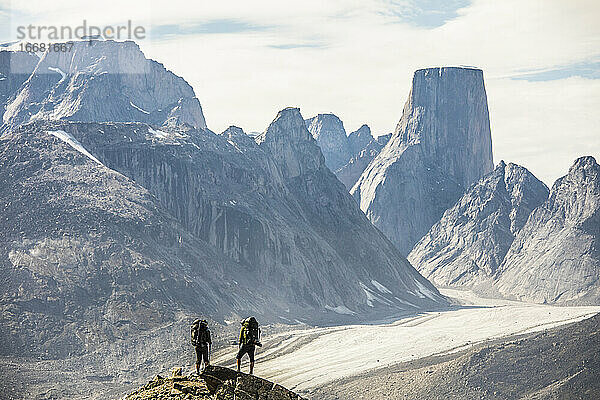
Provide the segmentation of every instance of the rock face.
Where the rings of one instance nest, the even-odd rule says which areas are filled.
[[[4,124],[15,125],[32,120],[64,120],[86,122],[143,122],[157,125],[185,123],[197,128],[205,128],[206,124],[200,104],[190,85],[155,61],[146,59],[136,43],[132,42],[95,41],[74,42],[70,52],[47,52],[42,55],[32,74],[24,85],[8,99],[3,119]]]
[[[577,159],[567,175],[557,180],[552,187],[549,198],[540,206],[534,210],[512,244],[499,271],[496,286],[503,296],[536,302],[579,304],[600,304],[600,167],[592,156]]]
[[[335,171],[347,163],[350,158],[352,153],[342,121],[338,117],[333,114],[318,114],[318,115],[305,121],[307,127],[309,131],[315,139],[325,158],[325,162],[331,171]]]
[[[403,254],[408,254],[414,245],[442,215],[444,211],[455,203],[468,186],[493,170],[488,109],[482,71],[477,69],[448,67],[423,69],[415,72],[412,87],[396,130],[388,143],[364,171],[351,192],[368,218],[393,241]]]
[[[387,143],[391,135],[385,135],[371,140],[366,146],[353,155],[347,164],[335,171],[335,173],[339,180],[344,184],[349,192],[359,178],[362,173],[369,164]]]
[[[515,237],[525,224],[532,210],[543,203],[548,198],[548,188],[525,168],[511,163],[507,165],[502,161],[494,170],[469,188],[454,206],[446,211],[441,218],[415,246],[408,257],[412,264],[426,277],[439,285],[446,286],[454,285],[463,286],[485,285],[491,283]]]
[[[124,397],[124,400],[155,400],[174,399],[220,400],[239,399],[272,400],[302,400],[303,398],[281,386],[277,384],[255,376],[239,373],[227,368],[210,366],[200,376],[187,376],[175,375],[169,378],[164,378],[158,375],[144,386]]]

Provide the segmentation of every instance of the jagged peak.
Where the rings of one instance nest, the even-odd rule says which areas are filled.
[[[321,135],[324,134],[328,135],[332,133],[334,134],[343,133],[346,137],[346,132],[342,121],[335,114],[331,113],[321,113],[313,117],[306,120],[306,125],[308,129],[314,137],[318,140]]]
[[[360,128],[350,133],[349,136],[360,136],[365,135],[373,137],[372,136],[371,130],[370,128],[367,124],[363,124]]]
[[[275,118],[264,132],[256,138],[257,143],[261,144],[261,143],[273,140],[284,138],[290,141],[303,141],[310,140],[312,137],[306,127],[302,116],[298,107],[286,107],[278,112]]]
[[[600,168],[596,160],[593,156],[583,156],[578,158],[577,158],[574,163],[570,168],[569,170],[569,174],[571,174],[576,171],[579,170],[583,170],[593,168],[591,169],[596,169]]]
[[[242,135],[246,135],[242,128],[232,125],[230,125],[227,129],[222,132],[221,135],[235,136]]]
[[[294,177],[302,174],[307,171],[320,168],[324,163],[324,159],[320,149],[315,140],[307,128],[299,108],[293,107],[287,107],[279,112],[264,133],[263,133],[255,139],[258,144],[269,151],[279,165],[284,176],[289,177]]]

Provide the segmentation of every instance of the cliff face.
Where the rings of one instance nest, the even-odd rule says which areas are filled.
[[[548,196],[548,188],[533,176],[527,169],[511,163],[507,165],[502,161],[493,172],[487,175],[470,187],[454,206],[446,211],[442,217],[415,246],[408,257],[411,262],[423,275],[437,284],[447,286],[452,285],[467,286],[491,284],[495,275],[514,239],[525,223],[532,210],[544,202]]]
[[[498,273],[497,286],[500,293],[507,297],[512,297],[536,302],[584,304],[598,304],[600,300],[600,250],[599,246],[600,228],[600,167],[594,158],[589,156],[577,159],[567,175],[557,180],[552,187],[549,198],[541,205],[534,210],[512,244]]]
[[[42,55],[31,76],[23,86],[8,99],[3,120],[4,124],[15,125],[32,120],[64,120],[86,122],[144,122],[158,125],[185,123],[198,128],[205,128],[206,124],[200,104],[190,85],[155,61],[146,59],[135,42],[94,41],[74,42],[70,52],[47,52]]]
[[[21,86],[29,77],[40,59],[36,56],[28,53],[16,51],[0,51],[0,125],[4,114],[7,101],[12,96],[18,91]]]
[[[368,218],[393,241],[403,254],[408,254],[414,245],[458,198],[469,185],[493,169],[488,111],[482,71],[468,68],[430,68],[415,72],[412,88],[395,132],[388,143],[364,171],[351,192]]]

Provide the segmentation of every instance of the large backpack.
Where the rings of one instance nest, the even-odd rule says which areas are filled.
[[[250,317],[242,321],[244,332],[244,344],[260,344],[260,333],[259,325],[257,321],[254,317]]]
[[[191,327],[191,342],[193,346],[203,346],[207,344],[208,340],[208,324],[206,320],[195,320]]]

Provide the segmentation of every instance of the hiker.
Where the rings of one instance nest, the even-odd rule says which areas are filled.
[[[206,320],[196,319],[191,326],[191,340],[192,344],[195,348],[196,354],[196,373],[200,375],[200,365],[203,360],[204,364],[203,372],[209,365],[209,356],[211,344],[211,338],[210,331],[208,328],[208,324]]]
[[[253,375],[255,348],[257,346],[263,346],[260,342],[260,331],[257,320],[252,316],[241,321],[242,326],[240,332],[238,346],[239,344],[239,350],[237,354],[237,371],[240,372],[241,368],[241,358],[246,354],[248,354],[250,361],[250,374]]]

